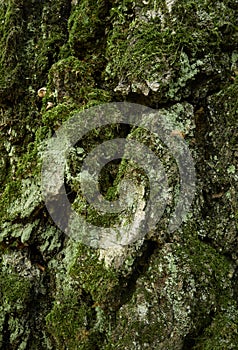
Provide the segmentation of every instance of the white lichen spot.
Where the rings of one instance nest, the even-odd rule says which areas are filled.
[[[146,80],[146,82],[148,86],[152,91],[157,92],[159,90],[160,84],[159,82],[155,81],[150,81]]]
[[[137,309],[139,320],[144,322],[146,321],[146,317],[148,310],[148,308],[147,303],[143,303],[145,304],[137,304]]]
[[[175,2],[175,0],[166,0],[166,4],[169,12],[170,13]]]

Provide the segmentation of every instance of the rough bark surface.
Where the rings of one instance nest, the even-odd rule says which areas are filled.
[[[123,350],[158,349],[184,350],[189,349],[237,349],[238,339],[238,254],[237,225],[238,213],[237,195],[238,137],[237,118],[238,68],[237,1],[151,0],[97,0],[50,0],[0,0],[0,183],[0,348],[16,350],[117,349]],[[181,126],[175,133],[175,137],[183,137],[190,149],[196,168],[196,195],[188,218],[174,233],[168,233],[166,229],[167,219],[164,215],[154,231],[130,245],[113,249],[93,249],[67,236],[58,229],[47,212],[41,193],[41,164],[46,142],[63,123],[76,113],[90,107],[113,101],[126,101],[144,105],[156,109]],[[171,155],[159,145],[155,145],[153,137],[140,128],[132,128],[112,125],[104,129],[93,131],[70,154],[68,176],[65,183],[76,211],[98,225],[110,225],[111,217],[97,215],[87,205],[74,178],[86,153],[99,143],[117,137],[133,137],[149,146],[163,160],[171,185],[176,188],[177,180]],[[131,170],[132,165],[122,161],[108,165],[101,177],[101,190],[109,200],[115,198],[121,178],[133,175],[136,185],[146,188],[146,182],[139,169]],[[46,94],[39,97],[38,90],[46,86]],[[170,215],[172,211],[172,201],[165,214]]]

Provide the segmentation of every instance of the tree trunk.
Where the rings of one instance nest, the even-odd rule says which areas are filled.
[[[1,161],[0,166],[0,225],[1,269],[0,286],[0,348],[17,350],[136,349],[236,349],[238,344],[237,221],[238,215],[237,192],[237,161],[238,157],[237,100],[238,86],[237,1],[171,1],[45,0],[0,0],[0,105],[1,111],[0,134]],[[97,182],[92,174],[98,171],[99,192],[92,190]],[[91,154],[92,175],[84,165]],[[99,146],[105,143],[106,157]],[[92,152],[99,148],[99,157]],[[125,208],[120,207],[123,196]],[[104,162],[98,166],[99,158]]]

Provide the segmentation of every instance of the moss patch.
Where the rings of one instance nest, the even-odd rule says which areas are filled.
[[[188,97],[191,93],[191,87],[195,88],[194,80],[212,77],[219,80],[220,73],[229,69],[228,58],[222,51],[225,45],[228,52],[231,48],[228,43],[224,45],[224,39],[228,34],[235,38],[236,30],[232,5],[230,1],[214,4],[210,2],[205,3],[192,1],[181,2],[175,1],[172,5],[172,9],[169,10],[164,1],[153,2],[149,0],[144,7],[135,1],[127,1],[122,4],[116,3],[111,10],[111,17],[115,27],[109,34],[107,49],[108,64],[106,70],[108,78],[117,82],[115,90],[122,94],[127,95],[133,92],[151,96],[155,95],[158,102],[164,102],[170,99],[177,100],[181,99],[182,95]],[[221,56],[214,66],[214,57]],[[230,18],[229,25],[225,18]]]

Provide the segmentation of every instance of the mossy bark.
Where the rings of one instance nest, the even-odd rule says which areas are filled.
[[[237,251],[238,207],[237,200],[238,164],[237,101],[238,87],[237,2],[228,0],[220,1],[105,0],[93,1],[89,0],[73,1],[0,0],[0,148],[1,152],[0,173],[0,249],[0,348],[17,350],[100,349],[172,349],[236,349],[238,342],[238,258]],[[196,193],[188,219],[174,233],[166,233],[167,220],[164,216],[155,230],[131,245],[114,249],[94,249],[73,240],[60,231],[53,222],[46,210],[41,191],[41,162],[47,139],[67,120],[76,113],[90,107],[113,101],[128,101],[154,108],[178,124],[177,137],[183,137],[192,153],[196,168]],[[134,138],[152,148],[166,164],[172,187],[177,183],[171,156],[154,143],[153,137],[140,128],[113,125],[100,130],[93,130],[69,156],[71,179],[78,172],[82,159],[82,152],[88,152],[97,144],[115,137]],[[142,188],[146,184],[139,168],[133,171],[127,161],[108,165],[100,179],[101,192],[110,200],[116,197],[118,184],[123,177],[128,178],[133,174],[135,183]],[[106,216],[102,219],[87,207],[76,182],[69,180],[67,184],[75,210],[102,225],[108,225],[111,219]],[[46,86],[46,94],[39,96],[37,91]],[[172,200],[166,214],[172,213]]]

